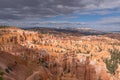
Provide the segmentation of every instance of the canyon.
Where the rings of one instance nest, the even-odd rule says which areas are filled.
[[[84,29],[80,30],[77,32],[73,30],[74,31],[63,30],[44,28],[40,28],[22,29],[15,27],[10,27],[6,28],[0,28],[0,71],[4,73],[2,76],[3,80],[120,80],[120,65],[118,65],[117,71],[116,69],[117,74],[115,74],[115,79],[109,72],[104,61],[104,60],[109,58],[111,57],[109,49],[110,50],[114,50],[116,49],[120,51],[120,33],[105,33],[101,34],[101,32],[95,33],[97,32],[92,33],[87,31],[87,32],[88,33],[84,32]]]

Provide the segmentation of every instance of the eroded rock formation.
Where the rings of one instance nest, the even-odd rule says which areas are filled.
[[[1,70],[5,73],[3,77],[6,80],[110,80],[110,75],[107,71],[105,64],[103,61],[106,58],[110,57],[110,55],[108,51],[109,49],[113,49],[115,48],[120,49],[120,41],[118,40],[102,36],[84,36],[80,37],[72,36],[67,36],[60,34],[53,35],[49,34],[44,34],[32,31],[23,30],[19,29],[12,29],[8,28],[10,29],[0,29],[0,70]]]

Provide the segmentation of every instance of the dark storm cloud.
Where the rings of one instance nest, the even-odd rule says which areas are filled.
[[[50,16],[60,15],[60,14],[62,15],[71,13],[75,10],[69,9],[67,9],[67,6],[75,6],[75,4],[77,4],[75,0],[75,2],[72,0],[56,0],[58,1],[54,0],[56,1],[52,0],[11,0],[13,1],[7,0],[0,0],[0,9],[3,9],[3,13],[9,12],[11,10],[7,10],[8,8],[15,12],[18,11],[18,12],[17,14],[21,15],[21,17],[27,16],[26,17],[29,15],[31,16],[35,16],[37,15],[39,17],[45,17],[49,15]],[[15,16],[17,17],[17,15],[14,15]],[[6,11],[4,10],[5,8],[6,10]],[[13,12],[12,14],[14,14]],[[0,16],[2,16],[1,14]]]
[[[58,15],[65,15],[74,13],[78,12],[80,14],[84,14],[87,10],[87,14],[90,14],[89,9],[90,11],[92,10],[105,9],[103,10],[107,9],[120,8],[120,0],[0,0],[0,19],[3,20],[11,19],[15,20],[31,18],[32,19],[37,18],[41,18],[52,17]],[[102,12],[97,13],[99,14]]]

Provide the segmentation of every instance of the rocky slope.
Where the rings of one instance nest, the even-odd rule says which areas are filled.
[[[42,32],[41,30],[33,31],[35,30],[31,31],[24,30],[17,28],[1,28],[0,31],[0,71],[4,72],[3,76],[4,80],[100,80],[100,79],[104,80],[108,80],[112,79],[106,68],[105,64],[103,60],[110,57],[110,54],[108,50],[111,49],[111,50],[116,49],[120,50],[120,43],[119,39],[113,39],[109,37],[102,35],[96,35],[98,36],[92,35],[88,35],[86,36],[77,34],[77,36],[70,33],[65,34],[67,33],[60,32],[56,34],[50,30],[51,33]],[[120,77],[119,74],[118,77]]]

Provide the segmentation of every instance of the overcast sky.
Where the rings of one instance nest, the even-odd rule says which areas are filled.
[[[50,26],[49,23],[52,23],[51,25],[57,26],[57,22],[58,23],[59,23],[58,27],[59,25],[60,27],[60,23],[66,25],[63,23],[72,23],[72,26],[70,26],[71,27],[75,27],[77,26],[73,24],[77,24],[78,27],[87,27],[95,29],[109,31],[113,31],[117,30],[120,31],[120,0],[0,0],[0,24],[4,24],[17,25],[25,27],[33,26],[36,25],[41,27],[44,26],[48,27]],[[56,25],[54,24],[54,23],[56,23]],[[67,25],[68,28],[69,26]]]

